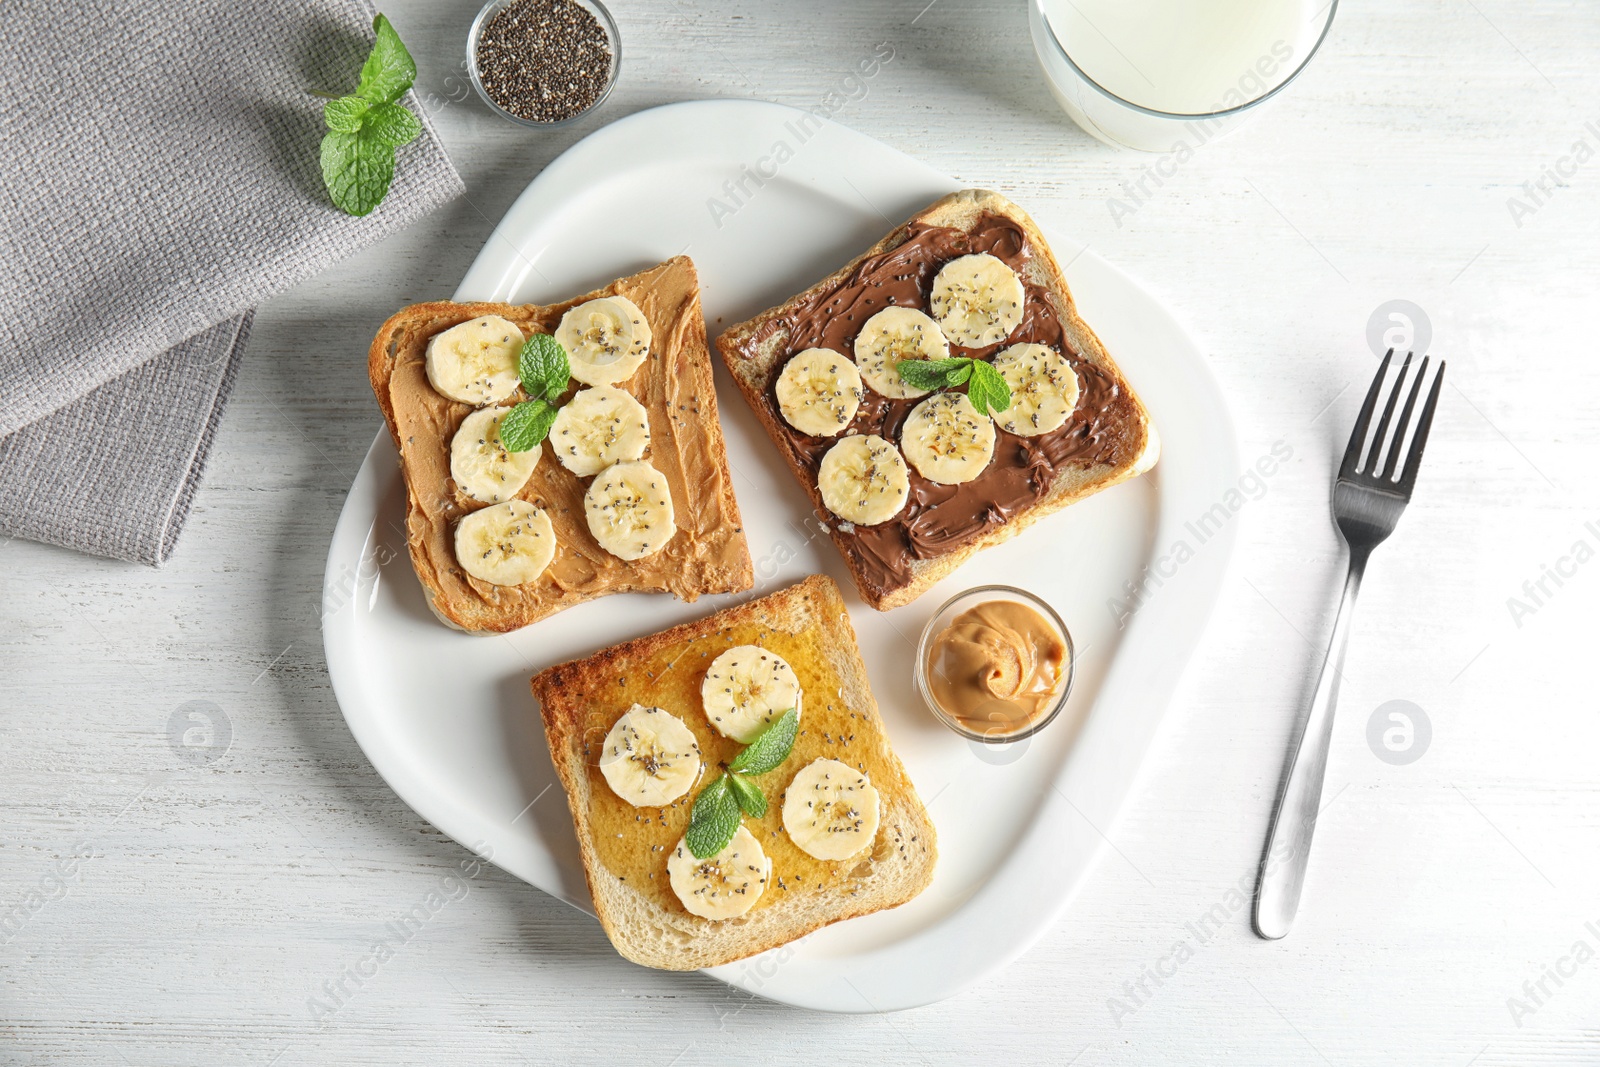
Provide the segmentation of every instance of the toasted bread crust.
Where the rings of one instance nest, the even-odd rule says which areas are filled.
[[[369,348],[368,367],[372,387],[400,456],[407,487],[407,541],[429,608],[446,624],[476,633],[515,630],[586,600],[616,592],[671,592],[690,602],[702,594],[742,591],[752,586],[753,572],[734,494],[719,419],[695,271],[683,255],[574,299],[550,306],[440,301],[411,305],[387,319]],[[415,387],[429,339],[444,329],[483,315],[501,315],[526,331],[551,332],[567,309],[597,296],[624,294],[647,311],[653,331],[652,356],[624,387],[635,394],[648,410],[652,439],[649,459],[695,490],[674,501],[679,531],[663,551],[635,564],[624,564],[598,547],[573,502],[587,481],[571,475],[547,452],[519,496],[547,507],[561,501],[568,514],[554,514],[560,546],[555,560],[539,580],[524,586],[492,586],[464,574],[454,561],[454,520],[482,505],[461,495],[448,479],[449,439],[471,408]],[[693,411],[675,411],[675,397],[691,398]],[[410,392],[400,387],[400,375],[409,376]]]
[[[850,535],[836,522],[828,522],[830,534],[846,560],[861,597],[874,608],[887,611],[912,601],[980,550],[1008,540],[1038,520],[1088,496],[1149,470],[1159,458],[1159,438],[1146,410],[1094,332],[1080,316],[1056,258],[1033,220],[1017,205],[989,190],[969,189],[947,195],[921,211],[845,266],[791,299],[721,333],[714,342],[734,380],[820,515],[828,514],[812,474],[798,453],[787,445],[788,433],[770,397],[771,382],[791,353],[787,328],[782,320],[814,294],[830,290],[851,275],[862,262],[899,246],[908,238],[912,226],[920,223],[970,231],[985,215],[1000,215],[1015,222],[1026,234],[1031,251],[1026,280],[1043,288],[1079,356],[1104,371],[1133,402],[1135,424],[1126,429],[1137,438],[1131,461],[1116,466],[1098,465],[1087,469],[1061,468],[1046,495],[999,525],[943,554],[910,562],[911,580],[895,589],[877,590],[866,580],[848,547]]]
[[[931,881],[937,854],[935,830],[906,772],[888,745],[838,586],[825,576],[812,576],[796,585],[690,623],[603,650],[587,658],[552,667],[531,679],[532,692],[539,702],[552,759],[569,801],[595,911],[618,952],[634,962],[661,969],[686,970],[722,965],[788,943],[826,925],[900,905],[918,895]],[[619,678],[636,677],[656,655],[746,624],[786,633],[817,631],[836,693],[808,694],[807,700],[836,700],[853,709],[852,727],[873,750],[873,782],[881,797],[880,829],[872,850],[865,858],[843,861],[844,867],[870,866],[870,872],[831,887],[768,886],[757,908],[739,918],[712,922],[687,913],[664,879],[626,881],[607,868],[599,850],[591,800],[596,785],[585,755],[585,735],[609,726],[609,713],[596,720],[594,706],[617,688]],[[659,809],[660,818],[675,820],[667,834],[680,835],[694,795],[720,769],[711,766],[680,808]],[[814,736],[798,739],[791,759],[774,774],[787,778],[821,751],[801,750],[818,744]],[[704,718],[701,708],[667,708],[687,721]],[[627,699],[652,704],[648,692],[630,691]],[[775,863],[774,883],[786,872]]]

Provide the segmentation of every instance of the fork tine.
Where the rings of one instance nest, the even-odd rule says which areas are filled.
[[[1429,363],[1429,357],[1425,356],[1413,381],[1396,425],[1395,437],[1381,476],[1382,480],[1387,481],[1391,480],[1399,460],[1402,446],[1412,411],[1426,375]]]
[[[1377,470],[1384,446],[1387,431],[1404,385],[1406,375],[1414,354],[1408,351],[1388,399],[1374,435],[1363,470],[1370,475]]]
[[[1359,471],[1362,448],[1379,393],[1394,352],[1392,348],[1387,352],[1365,399],[1349,441],[1345,455],[1340,468],[1340,478],[1353,476]]]
[[[1412,491],[1438,398],[1441,390],[1446,364],[1442,360],[1437,369],[1433,384],[1420,416],[1417,427],[1403,470],[1398,488],[1408,501]]]

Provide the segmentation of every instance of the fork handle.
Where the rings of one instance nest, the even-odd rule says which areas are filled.
[[[1326,658],[1297,746],[1290,770],[1280,793],[1260,871],[1254,914],[1254,928],[1260,937],[1279,940],[1290,931],[1300,901],[1314,827],[1318,815],[1332,733],[1333,718],[1353,611],[1370,550],[1351,550],[1349,567]]]

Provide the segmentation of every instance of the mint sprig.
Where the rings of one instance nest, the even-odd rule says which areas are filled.
[[[796,709],[791,708],[765,727],[762,732],[745,747],[729,765],[729,771],[749,775],[759,775],[769,772],[781,764],[790,754],[798,732],[798,714]]]
[[[376,39],[372,50],[362,67],[358,94],[374,105],[395,101],[408,90],[414,82],[417,72],[415,63],[402,41],[385,16],[380,13],[375,17],[374,24]]]
[[[951,357],[937,360],[900,360],[895,366],[903,380],[917,389],[929,390],[952,389],[965,385],[968,398],[981,415],[1008,410],[1012,401],[1010,386],[1002,375],[987,361],[969,357]]]
[[[732,840],[739,828],[741,806],[735,797],[727,774],[722,774],[698,794],[692,809],[686,840],[692,854],[700,860],[716,855]]]
[[[524,452],[537,447],[549,434],[559,409],[556,402],[570,383],[570,360],[562,345],[549,334],[535,334],[526,341],[519,354],[519,374],[524,390],[531,399],[518,403],[502,420],[499,432],[501,444],[510,452]]]
[[[537,447],[548,435],[558,413],[558,408],[539,399],[520,403],[504,416],[500,424],[499,437],[501,444],[510,452],[525,452]]]
[[[798,733],[798,711],[792,707],[771,723],[727,765],[727,769],[703,789],[693,805],[685,840],[696,859],[705,859],[715,855],[728,845],[741,826],[741,811],[756,819],[766,814],[769,805],[764,793],[749,777],[766,773],[780,766],[789,756]]]
[[[570,360],[564,348],[551,334],[535,334],[526,341],[519,354],[519,375],[528,396],[553,402],[566,390],[570,379]]]
[[[396,150],[421,135],[421,122],[413,112],[395,102],[412,86],[416,75],[415,63],[388,19],[380,13],[373,22],[377,40],[363,66],[356,93],[329,101],[324,107],[324,119],[328,129],[320,148],[320,166],[333,204],[348,214],[361,217],[371,213],[386,196],[393,178]]]
[[[765,795],[760,788],[743,775],[730,773],[723,776],[735,798],[739,808],[752,817],[758,818],[766,814],[768,803]]]

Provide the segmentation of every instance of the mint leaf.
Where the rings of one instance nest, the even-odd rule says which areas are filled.
[[[686,834],[686,841],[692,854],[698,859],[706,859],[715,855],[728,845],[741,825],[740,805],[729,783],[729,776],[725,774],[718,777],[699,794],[692,808],[690,822]]]
[[[335,205],[352,216],[365,216],[375,209],[386,194],[392,180],[395,160],[394,149],[364,128],[354,133],[332,130],[326,134],[321,145],[320,162],[325,184]]]
[[[570,361],[564,349],[550,334],[533,334],[525,343],[519,355],[519,374],[524,388],[530,397],[540,397],[552,403],[567,389],[570,377]]]
[[[409,143],[422,133],[422,125],[416,115],[403,106],[391,102],[374,106],[364,114],[364,126],[374,137],[393,148],[399,147]]]
[[[754,818],[760,818],[766,814],[768,807],[767,798],[760,788],[743,775],[733,774],[726,776],[729,786],[740,808],[748,815]]]
[[[370,106],[367,101],[358,96],[351,95],[329,101],[324,106],[325,123],[330,130],[343,133],[355,133],[359,131]]]
[[[895,366],[902,379],[915,388],[927,390],[946,388],[948,375],[961,362],[955,358],[945,360],[904,360],[897,362]]]
[[[966,385],[968,398],[981,415],[1007,410],[1011,404],[1011,394],[1009,386],[1003,377],[989,362],[969,357],[952,357],[939,360],[906,360],[896,363],[896,369],[907,383],[916,388],[926,390],[950,389]]]
[[[358,95],[373,104],[393,103],[412,86],[417,73],[415,63],[397,33],[384,15],[378,14],[374,21],[376,40],[372,50],[362,68]]]
[[[414,61],[387,19],[381,13],[374,21],[376,40],[362,70],[357,93],[331,101],[324,106],[324,119],[330,131],[321,142],[320,162],[325,184],[335,205],[350,215],[363,216],[374,210],[387,194],[393,177],[396,148],[412,141],[421,133],[421,122],[414,113],[394,103],[415,82],[416,70]]]
[[[782,764],[789,756],[798,732],[798,710],[792,707],[767,726],[729,765],[729,771],[750,775],[764,774]]]
[[[537,447],[548,435],[559,410],[542,399],[535,399],[517,404],[501,421],[499,431],[500,442],[509,452],[525,452]]]
[[[1004,411],[1011,406],[1012,400],[1010,388],[1004,377],[989,363],[975,359],[971,366],[971,377],[967,391],[969,399],[980,414]]]

